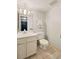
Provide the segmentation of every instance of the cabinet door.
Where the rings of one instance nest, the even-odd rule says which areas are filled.
[[[34,55],[32,54],[36,53],[37,49],[37,40],[32,41],[28,42],[27,43],[27,56]]]
[[[21,44],[23,43],[17,45],[17,58],[20,59],[24,59],[26,56],[26,44]]]

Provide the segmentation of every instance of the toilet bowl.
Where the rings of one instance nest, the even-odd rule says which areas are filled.
[[[45,39],[41,39],[40,41],[39,39],[40,47],[40,48],[45,49],[48,47],[48,41]]]

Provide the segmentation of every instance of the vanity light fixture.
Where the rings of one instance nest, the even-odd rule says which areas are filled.
[[[20,7],[19,12],[19,13],[25,15],[29,16],[31,14],[31,10],[25,9],[21,9]]]
[[[24,15],[30,15],[31,11],[29,10],[24,9],[23,12]]]

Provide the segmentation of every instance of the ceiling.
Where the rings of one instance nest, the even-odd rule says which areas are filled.
[[[25,8],[23,9],[28,8],[37,10],[46,11],[50,8],[50,3],[52,3],[57,0],[17,0],[17,7],[20,8]]]

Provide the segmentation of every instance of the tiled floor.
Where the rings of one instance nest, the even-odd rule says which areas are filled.
[[[36,54],[31,56],[27,58],[24,59],[62,59],[60,58],[60,54],[61,54],[59,49],[51,45],[50,44],[46,50],[45,48],[45,50],[38,47],[37,52]]]

